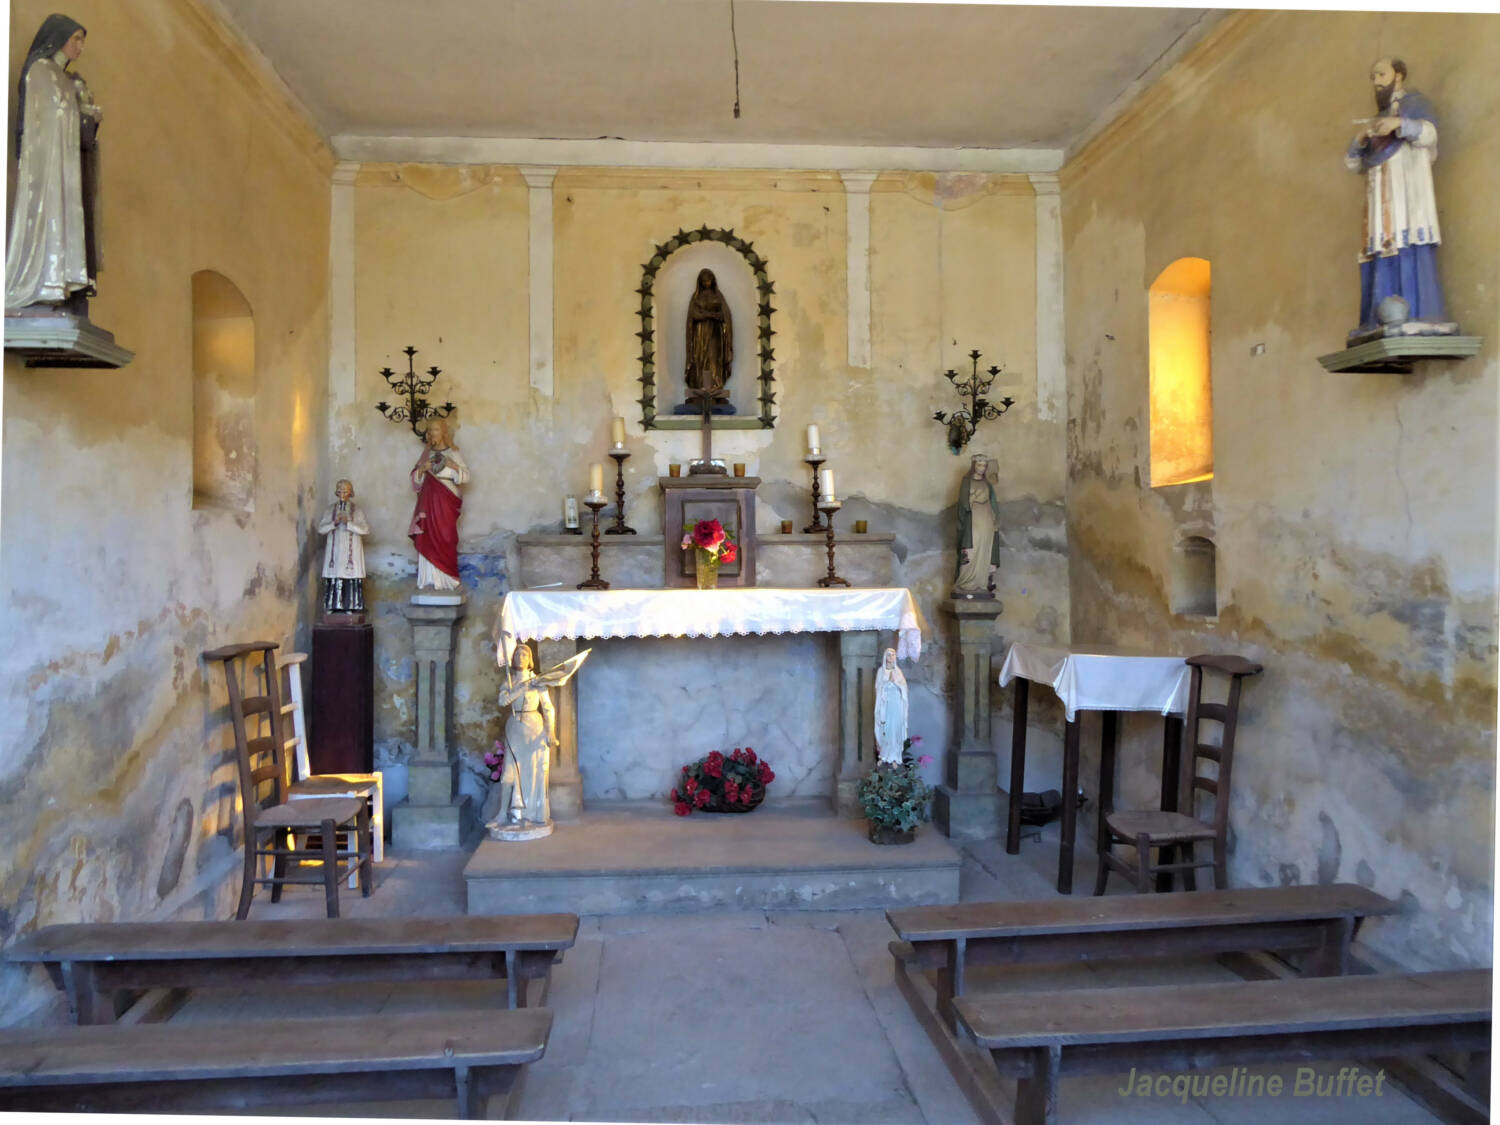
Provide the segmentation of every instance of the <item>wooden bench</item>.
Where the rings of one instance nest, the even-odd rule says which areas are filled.
[[[1059,1121],[1058,1080],[1076,1074],[1140,1072],[1155,1080],[1189,1070],[1239,1063],[1489,1050],[1491,1031],[1491,970],[1481,970],[1104,989],[1081,989],[961,997],[954,1002],[958,1020],[977,1045],[989,1051],[999,1072],[1017,1077],[1014,1125],[1054,1125]],[[1295,1076],[1281,1079],[1289,1096]]]
[[[2,953],[7,961],[44,963],[55,984],[66,992],[76,1024],[110,1023],[136,991],[274,983],[277,987],[337,982],[409,982],[456,979],[506,979],[509,1007],[526,1007],[528,981],[545,981],[562,951],[574,945],[579,919],[571,914],[424,918],[266,920],[52,925],[28,935]]]
[[[378,1018],[311,1019],[13,1029],[0,1032],[0,1110],[98,1110],[162,1112],[399,1099],[455,1097],[461,1118],[483,1117],[487,1097],[508,1092],[522,1065],[542,1058],[551,1026],[551,1012],[533,1009],[520,1011],[384,1013]]]
[[[1022,964],[1152,956],[1185,956],[1254,951],[1311,952],[1302,969],[1307,975],[1326,976],[1347,973],[1349,946],[1363,917],[1396,912],[1397,904],[1359,885],[1336,884],[1070,899],[973,903],[888,910],[887,919],[901,939],[890,944],[897,963],[898,983],[906,984],[907,971],[937,969],[937,1014],[952,1029],[952,1001],[965,993],[965,970],[973,964]]]

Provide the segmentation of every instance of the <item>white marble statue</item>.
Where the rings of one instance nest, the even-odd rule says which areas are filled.
[[[998,480],[998,469],[995,460],[983,454],[974,454],[970,470],[961,483],[958,501],[958,536],[959,560],[952,593],[956,597],[991,597],[992,576],[999,563],[999,507],[994,487]]]
[[[371,530],[362,510],[355,502],[352,482],[341,478],[335,488],[336,500],[325,512],[318,525],[318,531],[326,536],[324,564],[322,570],[325,613],[359,613],[365,611],[363,581],[366,575],[363,538]]]
[[[21,69],[17,118],[17,158],[14,204],[7,248],[5,307],[7,314],[39,305],[56,306],[92,294],[97,266],[97,245],[94,209],[97,176],[95,137],[101,114],[82,78],[68,69],[82,52],[87,31],[67,16],[53,14],[42,22]]]
[[[503,643],[499,655],[507,673],[507,682],[498,694],[499,705],[511,707],[505,728],[506,751],[500,781],[502,796],[497,817],[486,825],[492,837],[503,840],[525,840],[547,836],[553,831],[548,791],[551,758],[559,745],[556,733],[556,715],[548,688],[565,685],[588,655],[588,649],[540,675],[534,673],[534,659],[528,645],[517,644],[509,661],[505,661]]]
[[[876,674],[874,694],[874,733],[879,763],[900,765],[907,735],[908,693],[905,678],[898,666],[896,650],[888,647],[884,652],[881,664]]]

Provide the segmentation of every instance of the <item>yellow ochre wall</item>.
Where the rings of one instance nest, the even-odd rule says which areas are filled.
[[[3,511],[0,553],[0,940],[51,922],[229,916],[238,885],[240,843],[234,772],[226,766],[223,675],[200,658],[214,645],[259,638],[290,643],[310,616],[311,577],[322,560],[309,526],[328,483],[322,479],[326,445],[328,188],[332,157],[304,120],[261,80],[211,15],[192,0],[75,0],[66,10],[89,30],[78,66],[103,110],[102,271],[91,317],[137,355],[119,371],[27,369],[9,356],[4,366]],[[250,303],[256,325],[258,465],[253,514],[193,510],[192,275],[205,268],[230,278]],[[0,968],[0,1022],[20,1021],[57,995],[42,973]],[[10,74],[14,74],[52,2],[14,0],[10,14]]]
[[[1496,674],[1496,413],[1500,307],[1500,161],[1493,128],[1500,111],[1500,19],[1493,16],[1303,12],[1233,14],[1063,170],[1069,410],[1068,529],[1074,640],[1245,653],[1267,669],[1247,687],[1234,779],[1232,885],[1356,881],[1408,904],[1410,915],[1370,925],[1366,938],[1413,966],[1490,963],[1492,919]],[[1368,65],[1385,54],[1406,59],[1409,85],[1432,98],[1441,120],[1436,189],[1444,240],[1438,258],[1450,316],[1486,343],[1475,359],[1421,363],[1413,375],[1326,373],[1316,357],[1340,350],[1359,312],[1357,265],[1365,185],[1341,163],[1355,120],[1373,112]],[[1189,254],[1212,262],[1213,481],[1149,488],[1147,289],[1165,266]],[[1167,603],[1175,544],[1194,534],[1217,544],[1218,620],[1173,616]],[[1142,720],[1128,724],[1124,762],[1158,761],[1156,728]],[[1125,800],[1155,802],[1155,784],[1139,764],[1126,768]]]

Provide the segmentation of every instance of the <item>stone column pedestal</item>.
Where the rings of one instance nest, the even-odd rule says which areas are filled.
[[[578,764],[576,675],[563,686],[550,689],[556,717],[556,730],[559,746],[549,767],[548,786],[550,812],[554,821],[577,819],[581,814],[583,805],[581,772]],[[551,668],[576,654],[579,646],[576,639],[535,641],[536,669],[540,672]]]
[[[991,740],[990,662],[993,625],[1003,606],[997,599],[952,599],[943,602],[942,609],[957,620],[960,662],[955,717],[955,738],[947,764],[945,783],[935,789],[933,821],[949,838],[984,839],[997,837],[1002,827],[1004,810],[997,784],[997,768]]]
[[[392,810],[392,844],[398,849],[416,850],[460,847],[473,826],[474,814],[469,796],[459,794],[457,746],[453,743],[453,663],[458,623],[468,610],[463,594],[422,591],[403,610],[412,627],[415,680],[416,755],[410,764],[408,800]]]
[[[864,815],[856,796],[857,781],[874,765],[876,757],[873,727],[874,683],[879,653],[879,633],[872,631],[840,632],[840,710],[839,714],[840,750],[836,777],[835,810],[840,817],[860,817]]]

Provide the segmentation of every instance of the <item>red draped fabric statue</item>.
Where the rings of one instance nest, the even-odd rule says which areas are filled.
[[[418,494],[408,533],[418,553],[418,588],[455,589],[459,586],[457,525],[462,506],[461,486],[468,482],[470,475],[457,449],[451,445],[448,426],[444,418],[429,419],[424,437],[427,446],[410,473],[413,488]]]

